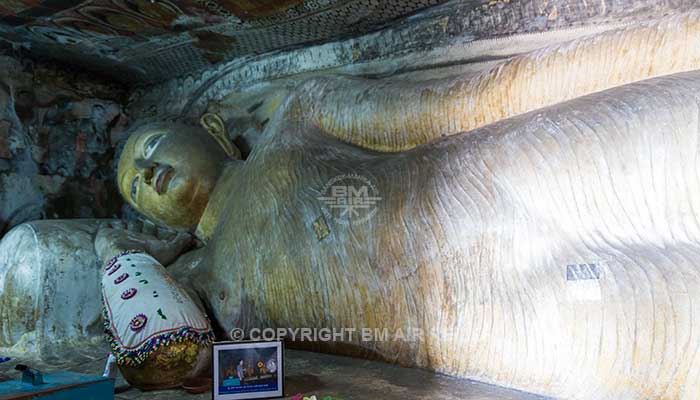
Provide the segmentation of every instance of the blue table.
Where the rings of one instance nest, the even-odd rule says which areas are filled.
[[[44,385],[34,386],[30,384],[24,383],[19,379],[11,381],[0,382],[0,400],[40,399],[45,400],[114,400],[114,380],[100,376],[94,376],[70,372],[60,372],[52,374],[43,374]]]

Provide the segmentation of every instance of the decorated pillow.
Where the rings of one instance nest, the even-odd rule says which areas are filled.
[[[169,344],[189,340],[197,344],[208,345],[213,339],[213,333],[208,319],[189,296],[172,278],[161,264],[148,254],[130,251],[116,256],[106,264],[102,281],[105,333],[119,365],[130,366],[138,366],[158,349]]]

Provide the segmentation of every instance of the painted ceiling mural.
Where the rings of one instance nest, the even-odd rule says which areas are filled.
[[[0,0],[0,38],[6,45],[55,58],[69,63],[82,65],[105,72],[123,81],[156,82],[197,70],[227,59],[367,32],[397,18],[445,1],[438,0],[139,0]]]

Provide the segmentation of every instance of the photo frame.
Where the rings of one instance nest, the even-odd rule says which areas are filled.
[[[212,400],[242,400],[266,398],[284,398],[284,346],[282,341],[243,341],[241,342],[218,342],[213,344],[213,377]]]

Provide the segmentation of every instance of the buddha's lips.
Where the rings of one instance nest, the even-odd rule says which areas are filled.
[[[154,186],[155,190],[159,195],[165,192],[172,177],[174,170],[171,166],[161,165],[156,168],[154,179]]]

